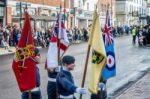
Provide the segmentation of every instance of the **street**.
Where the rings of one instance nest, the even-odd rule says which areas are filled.
[[[113,94],[117,94],[115,91],[122,87],[124,85],[131,81],[133,81],[143,74],[147,70],[150,68],[150,48],[146,47],[138,47],[138,45],[133,46],[131,42],[132,40],[131,36],[124,36],[116,38],[115,39],[115,47],[117,72],[117,76],[108,80],[107,84],[107,88],[109,95],[110,93],[110,98],[113,97]],[[11,66],[13,58],[13,54],[10,55],[0,56],[0,99],[21,99],[21,94],[18,88],[18,87],[14,74],[12,70],[12,66]],[[67,52],[66,54],[70,54],[75,56],[76,60],[76,66],[73,72],[74,79],[77,85],[80,86],[81,86],[83,71],[85,62],[87,47],[88,46],[87,43],[83,43],[79,44],[75,44],[71,46],[70,47]],[[46,90],[47,82],[47,72],[44,68],[46,58],[47,50],[48,49],[43,49],[39,52],[41,52],[42,61],[39,65],[41,78],[41,85],[42,97],[43,99],[47,99],[47,88]],[[89,76],[89,67],[88,65],[88,70],[86,78],[85,88],[88,88]],[[87,95],[83,95],[83,99],[90,99],[89,96],[90,94],[88,93]],[[89,61],[89,66],[90,64],[90,59]]]

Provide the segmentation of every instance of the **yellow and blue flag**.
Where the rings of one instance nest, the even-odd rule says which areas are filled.
[[[90,33],[89,45],[91,46],[92,50],[92,58],[90,70],[90,75],[89,90],[92,93],[97,93],[98,88],[98,84],[101,78],[102,71],[104,67],[106,64],[106,55],[104,43],[103,38],[102,32],[100,26],[99,16],[97,12],[95,11],[92,25]]]
[[[107,58],[107,62],[105,68],[103,69],[102,76],[103,80],[107,80],[107,79],[112,77],[115,76],[116,76],[116,66],[115,55],[114,48],[114,44],[113,33],[112,35],[111,30],[110,19],[109,12],[107,9],[106,16],[106,22],[104,28],[103,36],[105,47]]]

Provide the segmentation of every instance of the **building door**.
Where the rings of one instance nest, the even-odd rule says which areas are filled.
[[[3,25],[3,19],[0,19],[0,27],[4,26]]]

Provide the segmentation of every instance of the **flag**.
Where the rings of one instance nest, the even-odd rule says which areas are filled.
[[[102,74],[103,80],[107,80],[107,79],[116,75],[116,63],[114,49],[114,44],[113,33],[112,35],[111,30],[110,19],[109,12],[107,9],[106,16],[106,23],[105,23],[103,35],[104,39],[106,52],[107,58],[107,62]]]
[[[30,18],[30,17],[26,11],[25,14],[25,20],[21,35],[20,41],[18,43],[18,47],[17,47],[15,55],[13,60],[12,67],[13,70],[16,78],[17,80],[18,85],[21,92],[30,90],[36,87],[36,66],[35,68],[36,64],[34,60],[33,60],[35,56],[34,50],[35,48],[34,49],[33,35],[31,27]]]
[[[100,25],[99,16],[97,12],[95,12],[93,22],[90,33],[89,45],[90,43],[92,50],[92,60],[90,70],[90,78],[89,87],[89,91],[91,91],[91,92],[96,94],[98,89],[98,84],[100,80],[102,71],[104,66],[105,66],[106,62],[106,54],[103,40],[102,33],[101,28],[100,30]]]
[[[46,64],[46,68],[53,68],[58,66],[58,47],[60,50],[60,57],[62,56],[69,46],[69,42],[66,31],[64,22],[63,22],[62,18],[62,14],[60,13],[58,16],[58,18],[55,24],[55,26],[52,34],[52,38],[51,38],[49,47],[48,51]],[[58,38],[59,40],[61,42],[58,42]]]

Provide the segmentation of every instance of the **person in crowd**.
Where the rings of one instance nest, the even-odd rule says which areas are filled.
[[[143,28],[143,45],[145,46],[147,43],[147,41],[146,37],[147,33],[146,28]]]
[[[1,29],[0,30],[0,46],[2,46],[2,45],[3,33]]]
[[[17,32],[17,45],[21,37],[21,31],[19,29]]]
[[[148,27],[147,37],[146,35],[147,40],[147,44],[150,44],[150,24]]]
[[[115,27],[112,27],[112,33],[115,38],[116,36],[116,31]]]
[[[38,31],[36,29],[34,32],[34,42],[35,46],[38,46]]]
[[[17,26],[14,26],[13,29],[13,46],[16,46],[17,44],[17,29],[18,31]]]
[[[137,32],[138,42],[139,46],[143,46],[143,38],[144,40],[143,33],[143,27],[141,26],[142,27],[138,27]]]
[[[128,36],[129,34],[130,29],[128,25],[125,25],[125,31]]]
[[[136,27],[134,27],[131,32],[133,39],[132,40],[132,44],[135,45],[136,43],[136,38],[137,32]]]
[[[85,41],[88,41],[88,32],[84,27],[83,29],[83,36]]]

